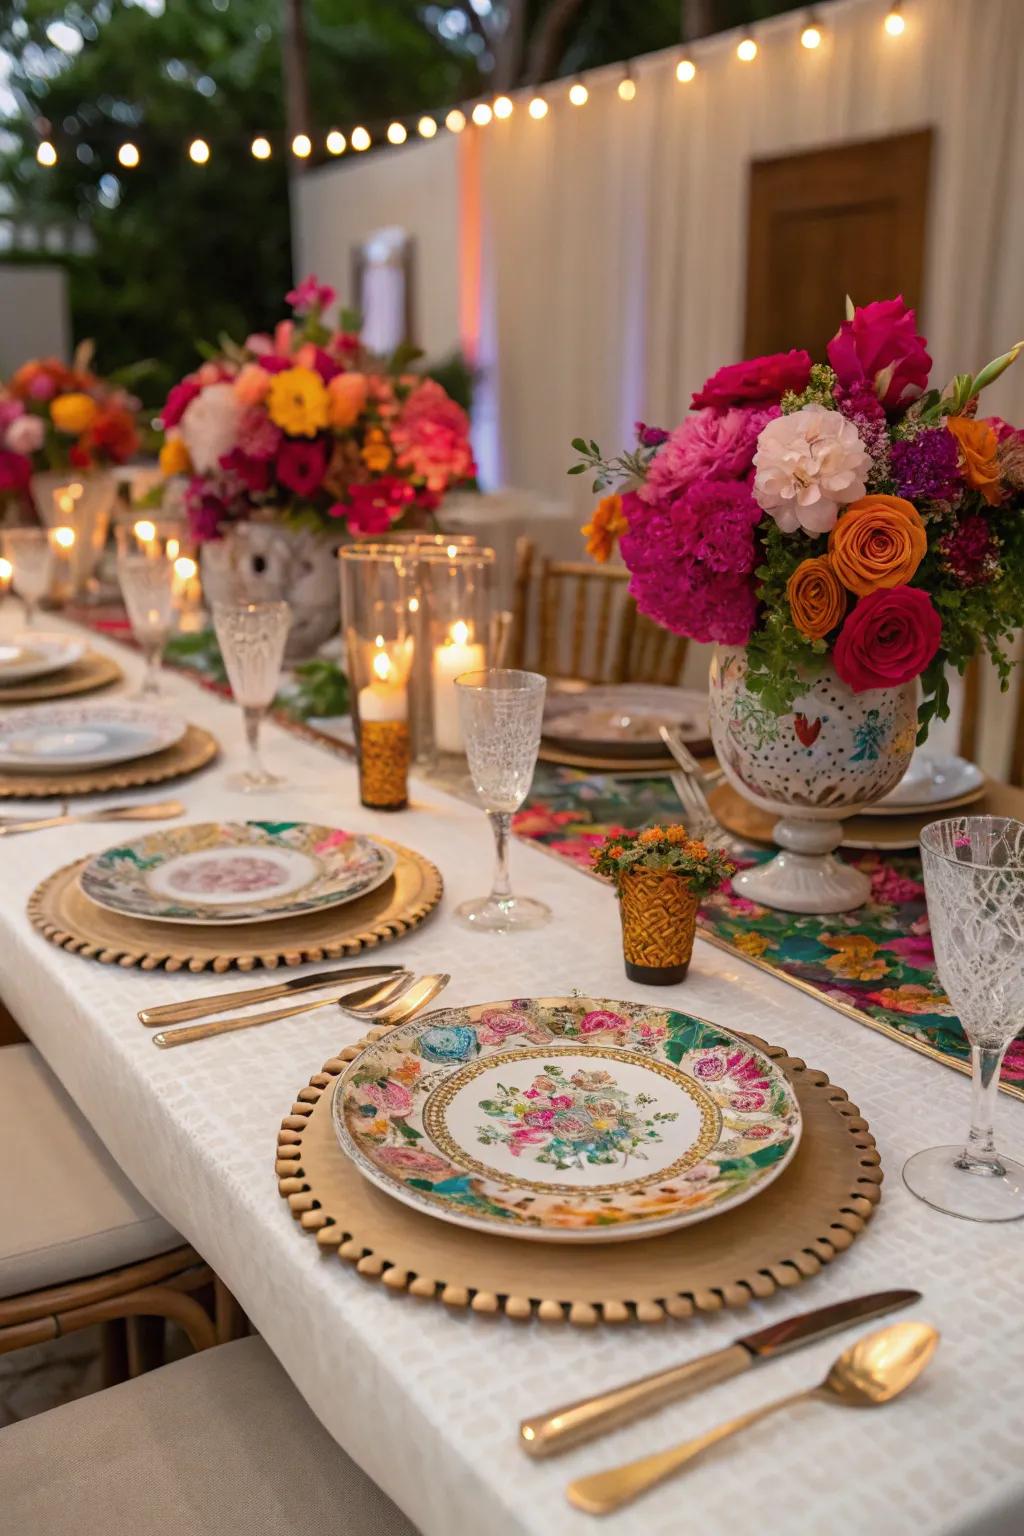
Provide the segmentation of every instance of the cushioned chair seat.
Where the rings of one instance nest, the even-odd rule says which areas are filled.
[[[33,1536],[67,1536],[68,1532],[99,1531],[118,1536],[262,1536],[293,1532],[308,1536],[416,1536],[415,1528],[341,1449],[318,1422],[261,1339],[248,1338],[210,1350],[0,1430],[0,1528]]]
[[[27,1043],[0,1047],[0,1160],[7,1173],[0,1183],[0,1299],[101,1273],[180,1247],[185,1241],[152,1209],[121,1171],[34,1048]]]

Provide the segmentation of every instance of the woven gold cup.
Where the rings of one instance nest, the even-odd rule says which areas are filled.
[[[683,879],[673,873],[640,869],[619,876],[618,885],[626,975],[630,979],[647,985],[666,985],[681,982],[687,974],[694,941],[699,900]]]

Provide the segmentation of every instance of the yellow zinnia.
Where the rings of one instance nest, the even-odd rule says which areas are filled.
[[[93,423],[98,413],[98,407],[92,397],[82,392],[70,392],[54,398],[50,406],[51,418],[57,430],[65,434],[77,436],[87,430]]]
[[[384,471],[390,466],[392,459],[392,452],[384,432],[379,428],[372,428],[367,433],[361,455],[364,463],[371,472],[380,473]]]
[[[319,375],[313,370],[301,367],[293,367],[274,374],[267,398],[267,408],[271,420],[289,435],[311,437],[328,425],[328,398],[326,389]]]
[[[174,436],[167,438],[159,451],[159,465],[161,474],[166,478],[190,472],[192,467],[189,453],[181,437]]]

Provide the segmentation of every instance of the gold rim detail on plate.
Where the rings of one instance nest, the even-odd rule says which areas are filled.
[[[62,773],[38,774],[22,770],[15,773],[0,772],[0,799],[14,799],[68,797],[143,786],[163,782],[193,773],[206,766],[216,758],[219,748],[215,737],[203,728],[190,724],[180,740],[164,750],[133,761],[89,769],[66,770]]]
[[[102,689],[122,680],[124,676],[122,669],[114,660],[98,652],[87,651],[85,655],[56,674],[48,674],[40,679],[0,686],[0,707],[70,697]]]

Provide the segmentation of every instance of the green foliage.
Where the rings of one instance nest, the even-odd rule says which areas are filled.
[[[580,461],[569,468],[568,475],[575,475],[591,472],[595,475],[591,488],[594,494],[599,494],[614,486],[618,490],[629,491],[645,480],[648,467],[658,448],[641,446],[609,459],[604,457],[596,441],[575,437],[570,445],[581,457]]]
[[[288,712],[298,719],[327,718],[348,714],[349,709],[349,690],[347,677],[336,661],[325,658],[317,658],[294,666],[295,690],[285,702]]]

